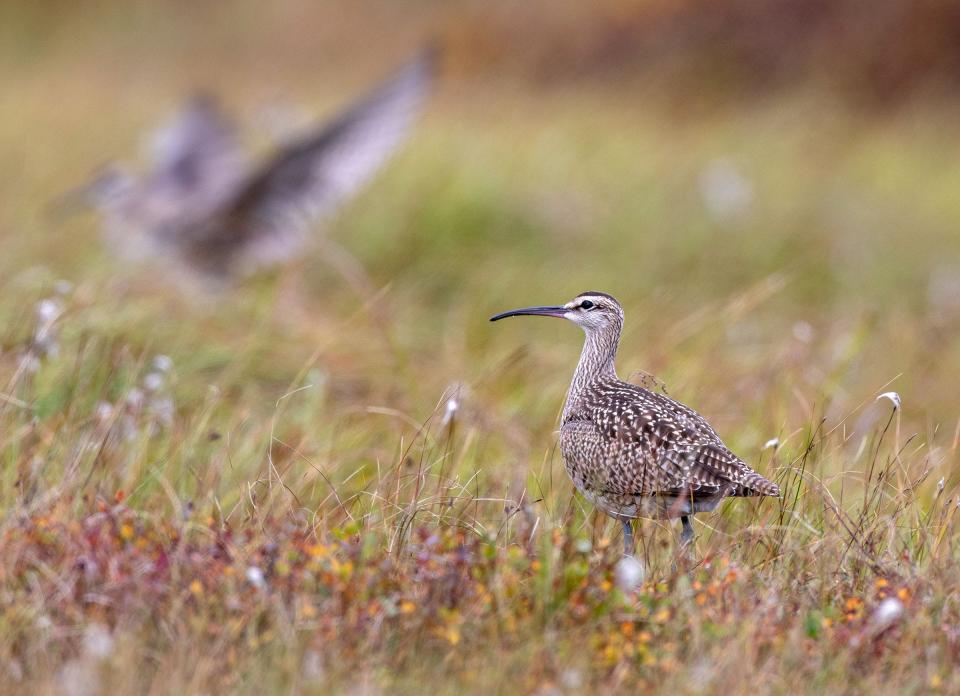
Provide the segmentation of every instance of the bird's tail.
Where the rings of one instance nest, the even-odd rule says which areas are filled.
[[[755,495],[780,497],[780,489],[778,485],[772,482],[755,472],[751,471],[743,477],[739,484],[743,488],[746,495]]]

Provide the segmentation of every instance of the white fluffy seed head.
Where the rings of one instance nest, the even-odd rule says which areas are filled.
[[[888,399],[892,404],[895,411],[900,410],[901,406],[901,398],[898,393],[893,391],[881,393],[876,399],[878,401],[884,399]]]
[[[113,405],[105,401],[101,401],[96,408],[96,414],[98,419],[102,421],[110,420],[114,413],[114,409]]]
[[[614,570],[615,580],[618,587],[625,592],[630,592],[636,589],[643,582],[645,575],[645,570],[643,565],[635,556],[624,556],[616,565]]]
[[[871,623],[875,630],[883,630],[890,626],[902,616],[905,608],[902,602],[897,597],[888,597],[882,601],[873,614],[871,618]]]
[[[163,375],[157,372],[151,372],[146,375],[143,383],[146,390],[153,392],[160,390],[163,386]]]
[[[126,400],[127,405],[133,408],[138,408],[144,404],[144,392],[138,388],[133,388],[127,393]]]
[[[35,309],[38,320],[44,323],[50,323],[58,317],[61,311],[61,305],[56,299],[48,298],[38,302]]]
[[[263,571],[258,566],[251,566],[247,568],[245,573],[247,581],[256,588],[261,589],[267,585]]]
[[[445,426],[449,425],[455,418],[460,405],[456,398],[449,398],[446,403],[444,413],[442,420],[442,425]]]

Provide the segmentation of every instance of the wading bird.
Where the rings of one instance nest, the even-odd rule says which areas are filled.
[[[622,381],[617,376],[614,363],[624,321],[623,308],[613,296],[598,292],[584,292],[563,306],[526,307],[494,315],[491,322],[512,316],[529,315],[565,318],[580,326],[586,334],[583,350],[571,383],[561,417],[560,446],[565,467],[577,489],[605,513],[623,523],[625,554],[632,554],[634,545],[631,520],[640,517],[681,518],[683,544],[693,541],[692,514],[713,510],[724,497],[779,496],[779,487],[750,468],[725,446],[715,431],[701,415],[665,395]]]
[[[140,259],[160,254],[174,259],[182,267],[209,280],[220,281],[290,259],[303,249],[318,221],[332,215],[343,202],[359,191],[407,138],[429,90],[435,69],[435,52],[429,49],[328,123],[287,144],[257,166],[252,165],[240,145],[235,129],[209,96],[191,99],[175,119],[154,136],[153,168],[140,178],[112,166],[76,194],[99,212],[106,242],[121,255]]]

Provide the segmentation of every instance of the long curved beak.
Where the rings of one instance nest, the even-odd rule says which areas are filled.
[[[522,316],[526,315],[539,316],[546,316],[563,318],[565,314],[569,311],[566,307],[560,306],[541,306],[539,307],[531,307],[512,310],[498,314],[490,318],[490,321],[495,321],[513,316]]]

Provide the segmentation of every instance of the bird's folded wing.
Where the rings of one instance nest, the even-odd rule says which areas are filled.
[[[678,410],[681,405],[671,401],[666,404],[650,403],[646,407],[640,403],[612,413],[608,411],[594,420],[598,433],[618,454],[617,466],[624,473],[619,478],[622,483],[618,492],[639,495],[659,494],[666,495],[696,494],[703,495],[731,494],[750,469],[721,443],[711,428],[697,426],[702,418],[690,409]]]

